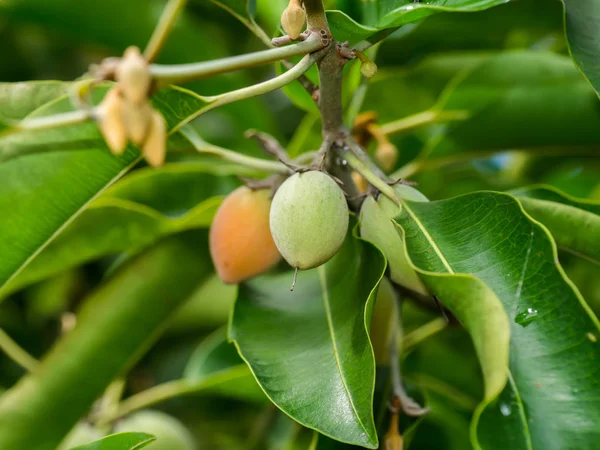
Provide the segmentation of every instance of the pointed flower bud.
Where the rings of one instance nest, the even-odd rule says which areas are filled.
[[[152,117],[149,131],[145,142],[143,145],[143,153],[144,157],[149,164],[154,167],[160,166],[164,163],[166,150],[166,125],[165,120],[159,112],[152,110]]]
[[[142,146],[149,132],[152,119],[152,114],[153,110],[149,102],[136,104],[125,101],[123,104],[123,120],[127,133],[129,139],[138,146]]]
[[[377,147],[375,151],[375,158],[384,170],[388,172],[392,170],[396,164],[399,155],[398,150],[395,145],[387,139],[379,142]]]
[[[115,78],[119,85],[125,98],[129,101],[135,103],[140,103],[147,99],[148,94],[151,82],[151,76],[148,69],[148,64],[141,54],[139,48],[131,46],[126,50],[115,72]]]
[[[123,101],[116,87],[114,87],[108,91],[99,108],[100,112],[99,125],[100,130],[111,152],[115,154],[121,154],[125,149],[127,141],[127,133],[122,118]]]
[[[300,0],[290,0],[290,1],[287,7],[283,12],[281,18],[281,23],[284,30],[291,39],[296,40],[303,31],[306,18],[305,12],[300,3]]]

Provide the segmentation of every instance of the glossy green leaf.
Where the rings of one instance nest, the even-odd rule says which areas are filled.
[[[230,177],[214,176],[210,165],[191,163],[166,164],[158,169],[142,169],[125,178],[104,193],[76,218],[15,278],[4,287],[4,295],[44,278],[92,260],[126,251],[135,252],[155,242],[160,238],[184,230],[209,226],[223,196],[236,186],[237,182]],[[217,165],[218,174],[222,174],[224,169]]]
[[[594,0],[561,0],[564,5],[565,17],[565,29],[571,55],[579,69],[589,81],[596,91],[600,96],[600,4]]]
[[[154,442],[156,438],[150,434],[133,432],[124,432],[110,435],[88,444],[75,447],[71,450],[136,450],[144,448]]]
[[[333,10],[335,11],[327,11],[327,18],[332,34],[336,40],[342,42],[349,41],[350,44],[354,44],[369,37],[377,32],[377,28],[362,25],[355,21],[342,11]]]
[[[551,233],[559,248],[572,252],[600,264],[600,203],[584,199],[580,199],[569,196],[549,186],[533,186],[516,190],[511,193],[519,198],[520,202],[527,213],[547,227]]]
[[[468,120],[448,124],[445,132],[431,138],[423,151],[426,157],[445,157],[476,152],[499,150],[526,149],[539,149],[548,152],[593,152],[600,141],[600,111],[598,98],[566,57],[545,52],[509,51],[493,56],[458,78],[447,91],[443,104],[444,110],[467,110],[471,115]]]
[[[235,342],[242,357],[247,362],[267,396],[283,411],[301,424],[341,441],[377,449],[377,435],[374,427],[372,406],[375,375],[374,355],[367,335],[376,288],[385,268],[385,262],[380,252],[369,244],[349,235],[342,248],[334,258],[319,268],[300,272],[294,291],[290,291],[291,273],[264,276],[241,285],[230,324],[229,337]]]
[[[486,284],[469,272],[461,273],[453,270],[445,259],[445,255],[435,247],[430,248],[425,245],[436,240],[430,235],[431,231],[419,223],[420,218],[407,215],[408,206],[404,206],[401,216],[396,219],[402,227],[398,230],[403,237],[410,257],[430,292],[438,297],[444,305],[450,309],[471,335],[480,363],[485,385],[482,407],[496,397],[506,385],[509,354],[510,327],[508,318],[497,295]],[[421,253],[417,257],[414,253],[418,247]],[[410,221],[407,217],[415,221]]]
[[[62,338],[42,360],[39,370],[25,377],[0,398],[0,448],[26,448],[30,450],[53,450],[64,436],[86,412],[111,381],[129,368],[144,352],[164,328],[164,322],[193,292],[212,269],[206,246],[206,233],[199,233],[165,240],[122,265],[117,271],[88,297],[78,315],[77,326]],[[83,383],[86,389],[74,389]]]
[[[442,201],[423,203],[408,202],[398,220],[405,232],[408,252],[429,288],[452,310],[454,305],[447,303],[444,280],[464,278],[476,280],[499,299],[510,320],[510,362],[509,383],[500,397],[483,411],[479,428],[474,421],[472,439],[477,448],[490,449],[505,448],[592,449],[598,441],[600,432],[597,426],[600,416],[594,400],[600,396],[600,349],[597,343],[599,328],[598,321],[558,264],[555,244],[546,230],[524,213],[518,201],[510,195],[490,192],[480,192]],[[507,407],[503,398],[511,389],[520,408]],[[473,295],[474,300],[483,301],[484,297],[463,283],[463,295]],[[491,342],[497,341],[498,328],[488,331]],[[497,433],[498,429],[510,430],[510,439],[503,433]],[[476,348],[483,343],[474,338]]]
[[[379,30],[397,27],[420,20],[433,14],[441,12],[472,12],[481,11],[505,3],[510,0],[437,0],[425,3],[416,3],[411,0],[377,0],[373,2],[364,2],[363,9],[367,10],[366,24],[360,24],[341,11],[328,11],[328,19],[331,25],[333,36],[340,41],[349,40],[353,43],[365,39]]]

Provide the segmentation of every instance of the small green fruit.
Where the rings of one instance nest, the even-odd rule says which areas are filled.
[[[70,431],[58,447],[58,450],[69,450],[75,447],[89,443],[102,438],[105,435],[89,424],[84,422],[80,422]]]
[[[345,239],[349,221],[349,213],[344,193],[333,179],[327,174],[317,171],[297,173],[288,178],[278,189],[273,199],[270,212],[270,229],[276,245],[284,259],[292,266],[301,269],[309,269],[323,264],[336,254]]]
[[[376,73],[378,69],[376,64],[372,61],[368,60],[367,61],[361,62],[361,69],[360,67],[361,74],[367,78],[372,78]]]
[[[388,261],[392,281],[411,290],[427,295],[428,291],[414,270],[410,265],[405,252],[404,243],[398,233],[396,226],[391,220],[400,214],[402,208],[383,195],[380,195],[377,201],[372,197],[368,197],[362,204],[360,216],[361,237],[375,244],[384,254]],[[409,201],[429,201],[426,197],[414,188],[404,185],[398,185],[393,188],[399,196]]]
[[[377,365],[382,366],[389,365],[390,357],[390,347],[391,341],[394,337],[394,328],[399,320],[398,311],[398,299],[392,284],[386,276],[381,280],[376,298],[372,315],[370,330],[370,336]]]
[[[196,448],[193,437],[188,429],[177,419],[167,414],[158,411],[150,410],[143,410],[127,417],[116,425],[115,432],[143,432],[155,435],[157,439],[149,448],[156,450],[195,450]]]

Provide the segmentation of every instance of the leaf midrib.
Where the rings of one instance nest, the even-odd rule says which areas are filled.
[[[334,355],[339,374],[345,391],[353,411],[362,429],[371,440],[370,434],[366,428],[357,410],[349,390],[339,358],[339,352],[337,346],[335,334],[333,327],[332,316],[328,292],[326,270],[323,264],[318,269],[322,294],[328,326],[329,331],[333,347]]]
[[[425,227],[412,210],[404,199],[400,198],[401,203],[407,212],[413,220],[417,225],[424,236],[430,244],[433,249],[446,269],[451,274],[455,274],[455,273],[451,266],[444,256],[441,250],[437,245],[434,239],[429,233]]]
[[[527,418],[523,403],[518,389],[513,377],[510,368],[508,371],[508,381],[515,395],[515,399],[518,407],[519,412],[519,416],[521,420],[523,427],[524,434],[526,442],[527,450],[534,450],[533,444],[532,442],[530,429],[527,420]]]

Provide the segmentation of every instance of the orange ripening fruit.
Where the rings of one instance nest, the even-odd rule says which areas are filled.
[[[211,256],[218,275],[224,283],[235,284],[264,272],[275,265],[281,257],[271,235],[269,223],[269,218],[271,202],[268,189],[256,190],[243,186],[237,189],[227,196],[219,208],[211,226],[209,234],[209,243]]]

